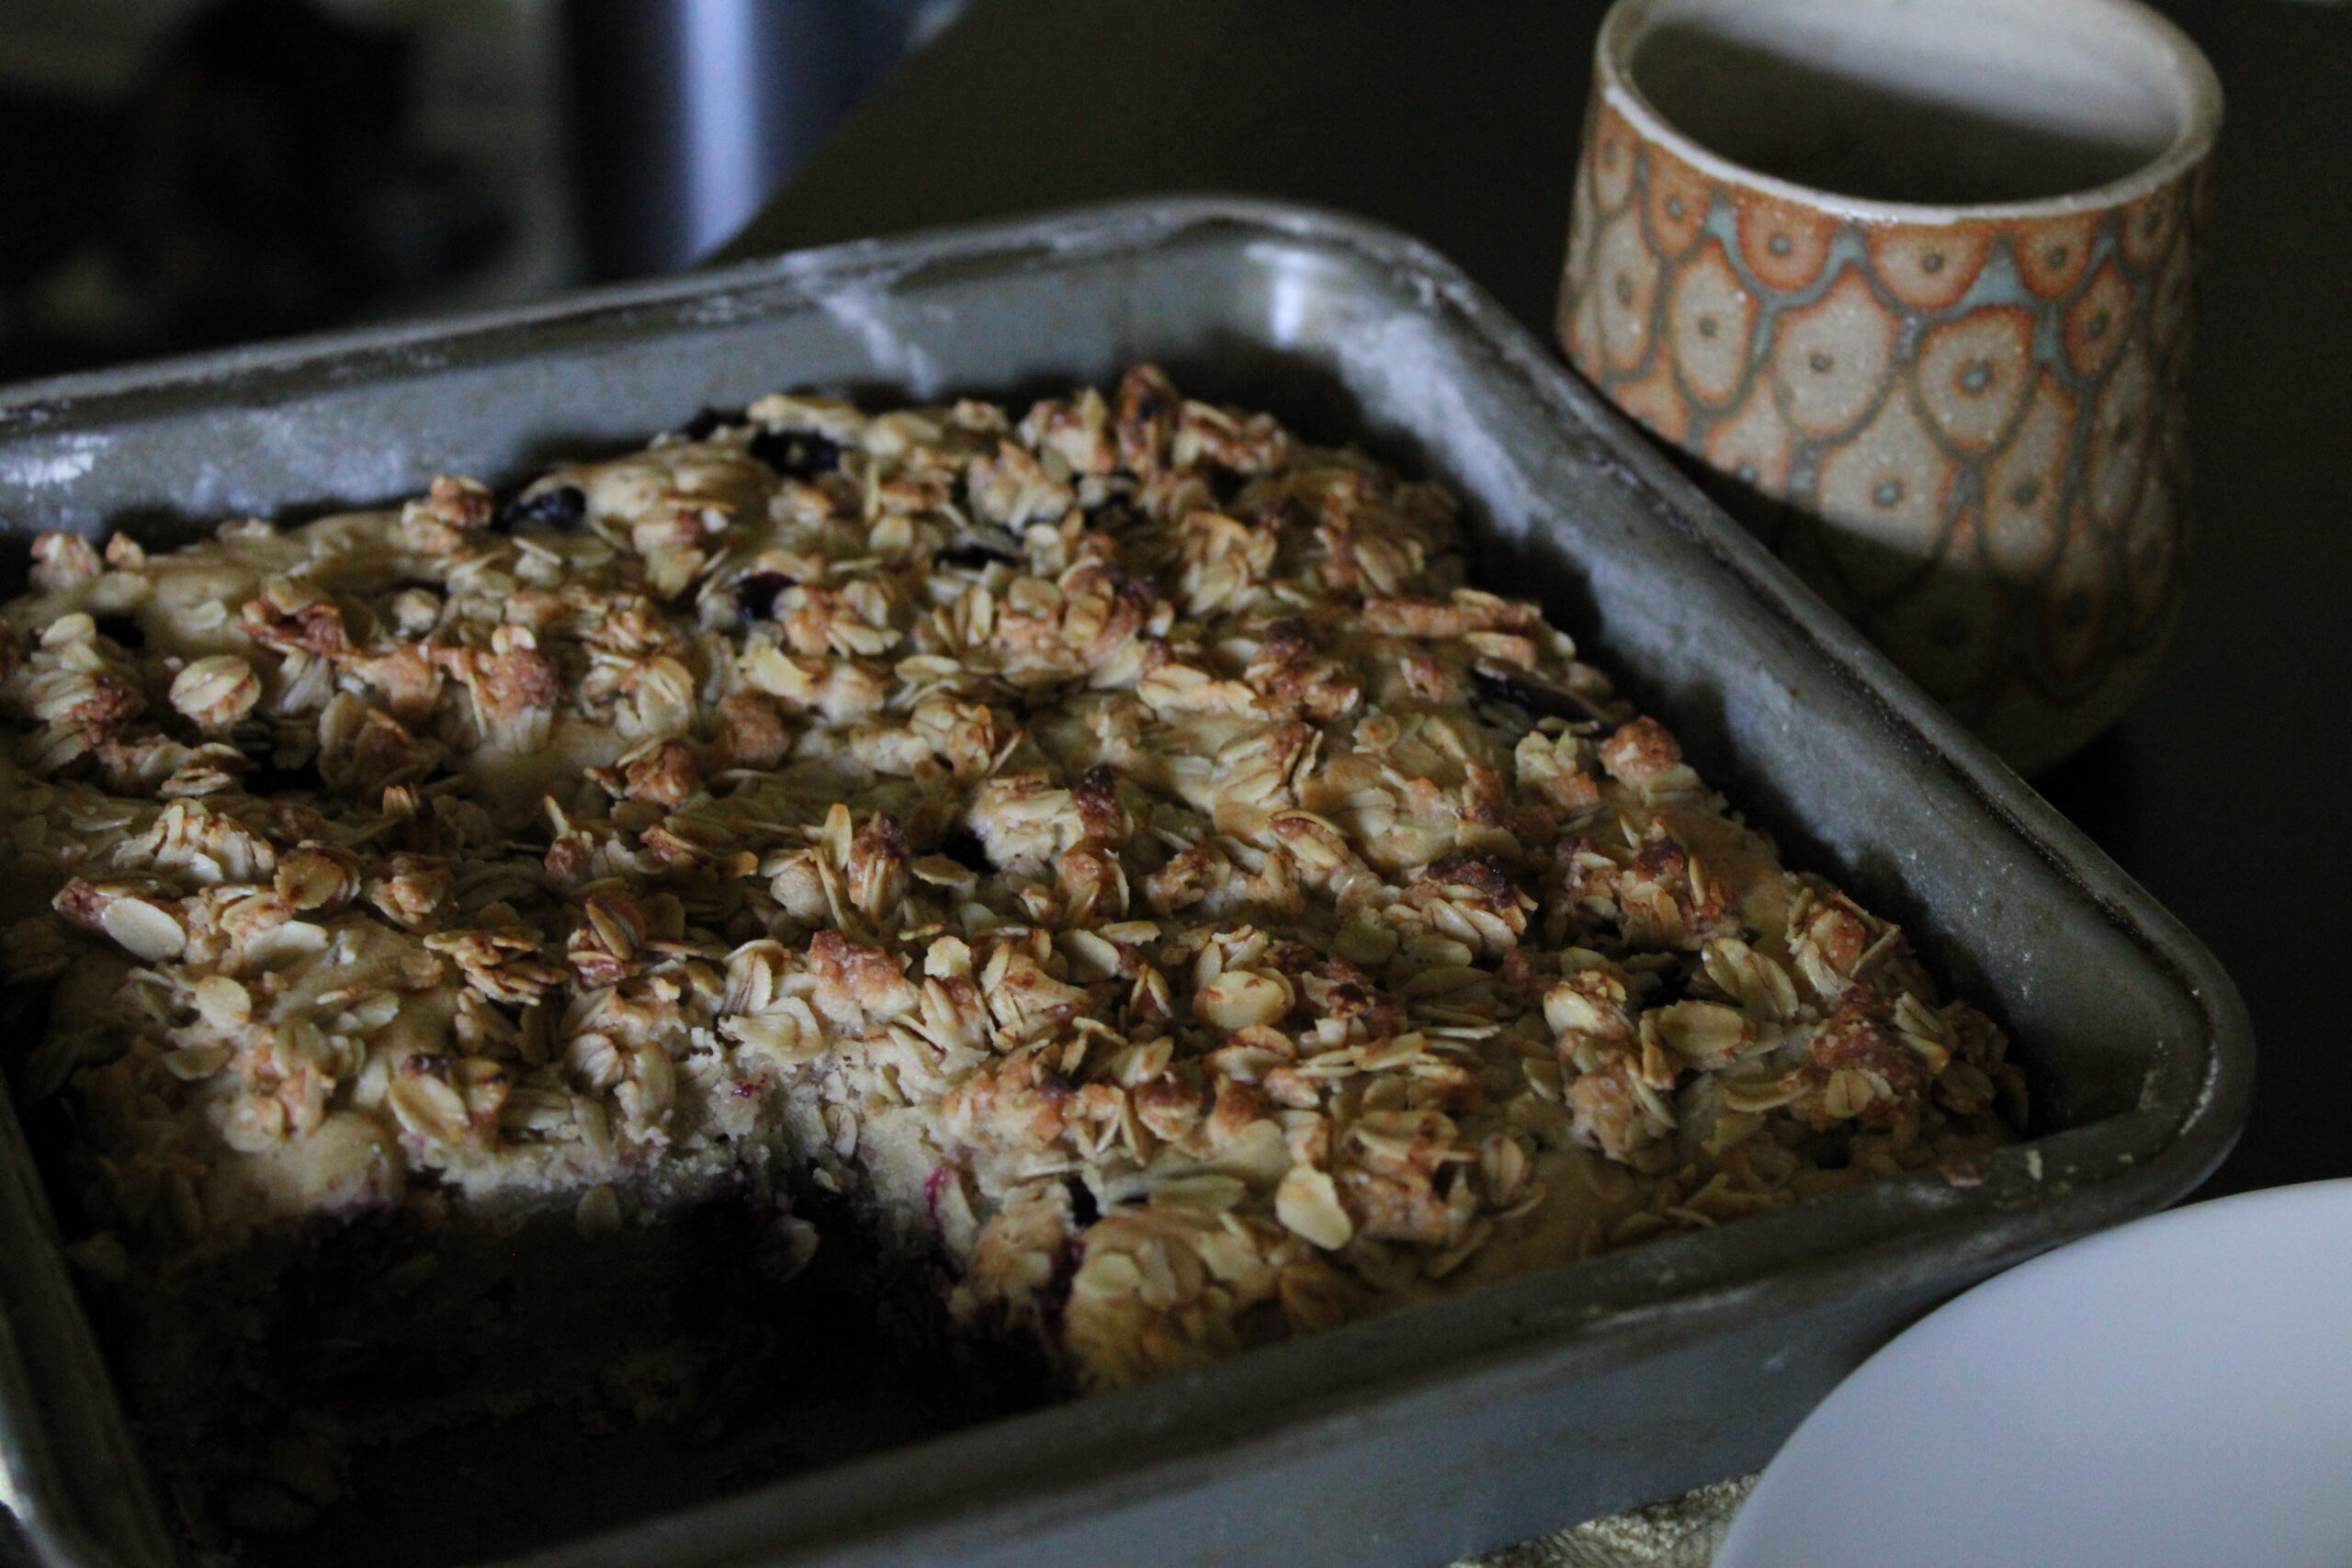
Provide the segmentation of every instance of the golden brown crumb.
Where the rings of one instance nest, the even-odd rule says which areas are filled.
[[[5,798],[18,854],[52,899],[10,933],[14,978],[65,986],[36,1079],[74,1096],[92,1162],[93,1212],[135,1269],[390,1200],[426,1174],[446,1204],[544,1201],[595,1237],[776,1155],[854,1196],[894,1244],[948,1260],[957,1322],[1038,1338],[1069,1382],[1101,1387],[1608,1247],[1767,1210],[1879,1173],[1960,1159],[2006,1136],[2023,1087],[1991,1021],[1935,994],[1896,929],[1780,862],[1537,609],[1466,585],[1449,494],[1248,413],[1187,400],[1159,369],[1139,366],[1107,395],[869,413],[820,398],[764,399],[740,426],[549,474],[501,532],[485,486],[450,476],[406,507],[279,529],[246,523],[170,554],[44,538],[34,583],[0,624],[0,696],[14,725]],[[96,618],[128,612],[146,636],[125,649]]]

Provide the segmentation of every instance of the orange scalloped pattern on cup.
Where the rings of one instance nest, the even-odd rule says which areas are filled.
[[[1653,430],[1780,507],[1773,547],[1965,719],[2025,702],[2048,714],[2097,704],[2105,682],[2138,671],[2171,629],[2184,562],[2182,403],[2193,248],[2203,206],[2203,170],[2114,210],[1929,224],[1846,220],[1706,174],[1642,135],[1597,94],[1578,175],[1559,318],[1561,341],[1577,369]]]

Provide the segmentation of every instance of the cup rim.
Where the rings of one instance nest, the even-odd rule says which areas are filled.
[[[2109,210],[2170,186],[2209,157],[2223,115],[2223,94],[2218,76],[2202,51],[2177,25],[2140,0],[2069,0],[2073,5],[2108,13],[2120,22],[2136,27],[2159,45],[2187,90],[2188,107],[2177,133],[2162,152],[2129,173],[2095,186],[2023,200],[1965,204],[1921,203],[1859,197],[1816,187],[1747,166],[1715,152],[1679,128],[1652,104],[1635,83],[1630,66],[1634,47],[1647,35],[1658,11],[1679,0],[1616,0],[1601,23],[1595,45],[1595,70],[1600,96],[1633,124],[1645,141],[1661,143],[1691,166],[1721,181],[1844,218],[1882,224],[1940,225],[1973,220],[2033,220]]]

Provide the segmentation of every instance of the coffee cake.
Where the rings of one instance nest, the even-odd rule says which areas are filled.
[[[1148,365],[1105,394],[869,413],[838,400],[775,395],[614,460],[558,466],[510,497],[456,476],[401,506],[285,526],[243,520],[173,551],[50,534],[4,624],[9,975],[46,1021],[18,1080],[56,1115],[85,1229],[73,1249],[117,1335],[118,1360],[190,1521],[290,1526],[334,1495],[345,1443],[563,1401],[674,1419],[699,1410],[742,1341],[696,1305],[726,1277],[733,1324],[768,1310],[814,1253],[854,1247],[874,1291],[967,1369],[1013,1369],[1034,1397],[1102,1389],[1663,1234],[1714,1225],[2010,1141],[2024,1122],[2024,1082],[1990,1020],[1938,991],[1896,928],[1779,856],[1535,607],[1469,585],[1451,493],[1255,415],[1188,400]]]

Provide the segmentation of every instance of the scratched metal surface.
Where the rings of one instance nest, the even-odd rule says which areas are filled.
[[[525,1532],[452,1539],[385,1517],[382,1562],[526,1561],[539,1568],[844,1563],[1430,1564],[1755,1468],[1844,1372],[1909,1317],[2000,1266],[2183,1195],[2220,1160],[2245,1115],[2252,1050],[2237,995],[2201,947],[2087,842],[1925,700],[1439,256],[1389,231],[1295,209],[1216,198],[1141,203],[810,253],[492,316],[281,345],[0,393],[0,512],[12,530],[127,526],[157,542],[228,513],[280,515],[411,491],[442,470],[514,479],[553,456],[613,447],[782,384],[832,387],[879,399],[1060,389],[1150,355],[1202,394],[1272,409],[1316,438],[1353,438],[1448,479],[1470,498],[1487,580],[1540,598],[1800,863],[1832,874],[1911,931],[1930,964],[2008,1027],[2035,1078],[2044,1124],[1966,1189],[1929,1173],[1247,1355],[1204,1371],[876,1452],[709,1501],[655,1484]],[[13,1115],[0,1114],[0,1461],[37,1554],[49,1568],[160,1568],[175,1551],[74,1298]]]

